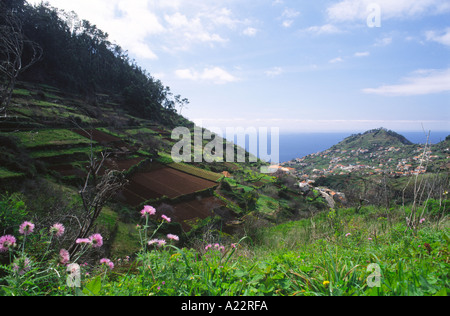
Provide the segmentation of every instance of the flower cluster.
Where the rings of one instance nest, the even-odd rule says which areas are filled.
[[[95,234],[87,238],[80,238],[76,240],[77,245],[78,244],[85,245],[89,245],[93,247],[94,248],[98,248],[102,247],[103,243],[103,237],[99,234]]]
[[[154,207],[146,205],[140,212],[141,216],[146,219],[146,223],[143,227],[139,225],[136,226],[138,229],[143,231],[145,236],[145,241],[147,238],[147,232],[149,216],[153,216],[156,215],[156,210]],[[152,246],[154,245],[160,248],[166,245],[167,241],[163,239],[152,239],[153,235],[154,237],[158,231],[165,222],[171,223],[171,218],[165,215],[161,215],[162,222],[160,224],[153,234],[149,241],[147,243],[148,246]],[[179,236],[171,234],[168,234],[167,237],[168,240],[176,241],[180,240]],[[141,238],[141,242],[144,243],[142,237]]]
[[[156,212],[155,208],[154,208],[150,206],[146,205],[142,211],[141,209],[141,213],[142,217],[151,216],[156,214]]]
[[[111,270],[115,269],[114,268],[114,264],[110,259],[104,258],[100,260],[100,264],[108,266],[110,269]]]
[[[206,251],[209,251],[211,249],[217,250],[223,252],[225,251],[225,247],[224,246],[217,243],[213,245],[211,244],[207,245],[205,248]]]

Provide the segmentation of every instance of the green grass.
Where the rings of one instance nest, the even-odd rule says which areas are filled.
[[[179,163],[173,163],[168,165],[170,167],[177,170],[196,176],[207,180],[214,181],[214,182],[219,181],[222,177],[222,175],[209,171],[185,164]]]
[[[25,147],[30,148],[45,146],[66,145],[75,145],[90,144],[90,140],[75,133],[67,129],[51,129],[49,130],[39,130],[27,132],[19,132],[14,134],[21,142]]]
[[[7,179],[21,177],[25,175],[23,173],[19,173],[8,170],[2,167],[0,167],[0,179]]]
[[[387,220],[383,211],[371,208],[357,214],[351,209],[341,209],[320,214],[310,219],[259,229],[259,234],[252,240],[245,238],[234,244],[227,242],[217,246],[204,244],[195,249],[178,248],[176,243],[168,243],[165,247],[152,249],[142,248],[134,261],[115,260],[115,269],[110,272],[99,266],[83,267],[81,288],[77,290],[66,286],[64,277],[58,278],[47,269],[39,273],[38,267],[23,276],[15,276],[14,281],[6,276],[0,283],[0,295],[73,295],[124,296],[447,296],[450,290],[448,257],[450,240],[448,222],[436,222],[429,218],[415,231],[406,229],[401,211],[393,211]],[[116,238],[126,240],[115,249],[118,254],[126,255],[125,247],[129,246],[138,230],[130,225],[120,225]],[[115,225],[117,217],[111,210],[102,215],[101,225]],[[150,239],[151,232],[147,232],[148,226],[143,225],[140,231]],[[46,279],[45,286],[40,286],[39,281],[44,275]],[[1,266],[3,270],[9,271],[7,266]],[[88,277],[83,272],[90,272]]]

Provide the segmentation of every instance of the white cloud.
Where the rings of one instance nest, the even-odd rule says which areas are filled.
[[[258,32],[257,28],[249,27],[247,28],[243,31],[244,36],[245,35],[251,37],[256,36],[256,35]]]
[[[369,94],[374,94],[386,96],[414,96],[450,92],[450,68],[446,69],[440,70],[430,69],[432,70],[419,70],[415,72],[410,76],[403,79],[404,83],[393,85],[384,85],[377,88],[373,88],[363,89],[363,92]]]
[[[428,41],[432,41],[437,42],[444,45],[449,46],[450,46],[450,27],[448,28],[447,28],[443,31],[430,31],[426,32],[426,37]]]
[[[135,56],[154,60],[158,57],[155,51],[163,49],[167,51],[188,50],[201,43],[211,45],[229,42],[228,33],[231,30],[253,37],[256,33],[256,29],[248,28],[250,21],[246,20],[239,20],[230,9],[224,7],[221,1],[208,2],[200,1],[164,0],[97,0],[93,1],[89,0],[47,0],[53,6],[68,11],[75,11],[81,19],[87,20],[109,34],[109,39],[118,44]],[[39,4],[42,0],[27,0],[33,4]]]
[[[333,63],[339,63],[345,61],[340,57],[336,57],[338,58],[335,58],[329,61],[329,63],[335,64]]]
[[[295,20],[300,14],[301,13],[293,9],[287,8],[283,11],[281,18],[282,17],[283,20],[282,25],[283,27],[288,28],[292,26]]]
[[[326,25],[318,26],[312,26],[303,30],[305,32],[311,33],[316,35],[327,34],[335,34],[343,32],[340,29],[334,25],[330,24],[324,24]]]
[[[382,19],[407,18],[421,16],[427,14],[438,14],[448,12],[450,11],[450,3],[446,0],[393,0],[344,0],[328,7],[327,12],[329,18],[334,21],[348,22],[357,21],[357,20],[366,21],[369,14],[368,7],[373,4],[377,4],[381,9]]]
[[[238,81],[239,79],[220,67],[211,67],[213,68],[208,68],[202,69],[204,70],[200,72],[190,69],[180,69],[175,71],[176,76],[181,79],[196,81],[206,81],[211,82],[215,84],[222,84],[234,82]]]
[[[364,52],[357,52],[353,55],[356,57],[366,57],[370,56],[370,52],[366,52],[368,51]]]
[[[283,69],[280,67],[275,67],[265,72],[266,75],[270,77],[273,77],[281,75],[283,73]]]
[[[381,47],[390,45],[393,41],[393,38],[391,37],[384,37],[380,39],[377,39],[374,45],[374,46]]]

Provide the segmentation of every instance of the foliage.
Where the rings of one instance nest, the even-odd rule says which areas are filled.
[[[19,193],[15,193],[11,195],[7,194],[0,197],[0,232],[4,233],[11,230],[13,226],[14,227],[19,225],[24,219],[28,214],[26,206],[22,198]]]
[[[103,265],[81,266],[82,276],[78,287],[66,282],[63,271],[67,267],[57,266],[47,250],[47,262],[23,251],[26,247],[17,246],[14,251],[17,256],[11,260],[11,265],[4,265],[0,267],[6,275],[0,279],[0,295],[66,295],[111,296],[375,296],[446,296],[450,288],[448,280],[449,265],[448,261],[450,237],[448,228],[439,229],[431,220],[422,221],[421,226],[417,231],[407,230],[404,222],[395,219],[397,214],[391,214],[391,222],[380,216],[383,212],[374,208],[364,209],[358,214],[352,209],[339,209],[304,220],[262,229],[253,241],[246,237],[233,244],[205,244],[197,248],[179,248],[177,244],[181,237],[168,234],[168,241],[161,239],[164,228],[170,220],[165,216],[158,218],[151,207],[146,207],[141,214],[144,224],[138,227],[138,232],[141,237],[141,248],[133,262],[129,257],[113,261],[104,259]],[[21,260],[26,263],[27,269],[18,274]],[[25,236],[20,240],[25,244]]]

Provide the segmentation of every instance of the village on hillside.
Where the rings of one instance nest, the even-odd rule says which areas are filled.
[[[354,172],[357,172],[363,175],[371,175],[380,174],[395,177],[410,176],[426,173],[431,166],[435,166],[435,162],[442,167],[448,167],[450,155],[450,148],[418,146],[407,146],[399,147],[395,146],[385,147],[381,146],[373,149],[367,149],[361,148],[349,150],[343,149],[330,149],[323,152],[316,153],[284,163],[279,166],[280,170],[293,175],[304,181],[312,180],[329,175],[342,175]]]

